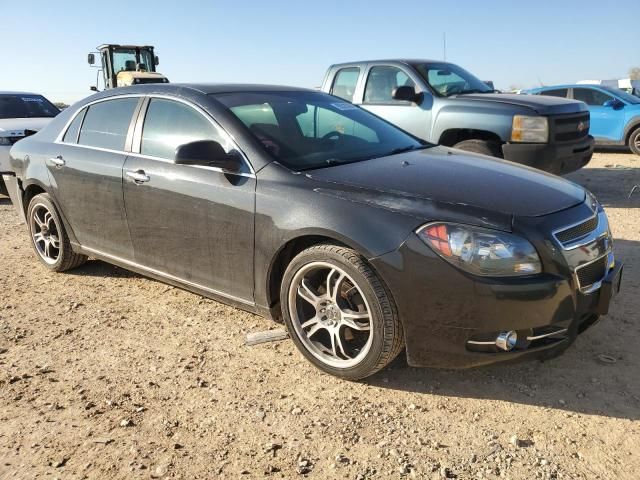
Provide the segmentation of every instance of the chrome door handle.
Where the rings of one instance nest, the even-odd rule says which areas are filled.
[[[66,162],[61,155],[58,155],[58,156],[51,158],[50,161],[58,168],[60,168],[66,164]]]
[[[126,174],[129,177],[134,180],[135,183],[139,184],[144,183],[150,181],[150,177],[142,170],[137,170],[135,171],[127,171]]]

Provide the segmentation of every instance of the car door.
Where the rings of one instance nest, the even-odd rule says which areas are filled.
[[[624,123],[624,108],[604,105],[607,101],[614,100],[613,96],[599,89],[591,88],[573,87],[573,99],[585,102],[588,106],[590,113],[590,134],[598,141],[602,143],[614,143],[621,140]]]
[[[238,150],[233,141],[215,121],[195,105],[177,99],[153,97],[148,99],[138,121],[132,153],[124,165],[124,199],[129,228],[134,247],[136,263],[166,276],[198,288],[248,303],[253,302],[253,256],[254,234],[255,178],[247,161],[243,172],[235,174],[225,172],[218,168],[189,165],[178,165],[173,162],[176,147],[193,141],[209,139],[219,142],[227,152],[233,149]]]
[[[126,221],[122,188],[122,169],[126,159],[127,141],[131,136],[133,120],[142,97],[118,97],[93,103],[79,111],[54,144],[50,157],[46,162],[55,198],[79,242],[83,247],[104,254],[129,260],[133,259],[133,248]]]
[[[413,102],[396,100],[393,97],[393,91],[399,86],[410,86],[416,88],[417,82],[410,73],[396,66],[386,65],[369,65],[366,72],[367,77],[362,98],[361,106],[368,110],[418,137],[428,140],[431,132],[432,100],[431,95],[425,92],[425,100],[418,104]]]

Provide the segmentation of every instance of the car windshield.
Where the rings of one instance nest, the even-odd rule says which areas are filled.
[[[278,92],[251,92],[218,94],[214,97],[225,105],[246,127],[249,131],[275,159],[293,170],[299,171],[361,161],[432,146],[418,140],[370,113],[339,98],[322,93],[282,91]]]
[[[113,66],[114,72],[127,71],[135,71],[138,64],[142,64],[147,71],[154,71],[154,59],[153,59],[150,51],[146,49],[124,48],[114,49],[113,56]]]
[[[614,95],[627,103],[632,104],[640,104],[640,98],[628,93],[623,90],[611,87],[600,86],[600,88]]]
[[[423,63],[414,65],[414,66],[423,78],[432,88],[438,94],[446,97],[457,94],[474,93],[492,93],[496,91],[464,69],[456,65],[447,63]]]
[[[60,113],[60,110],[43,97],[39,95],[17,94],[0,94],[0,119],[19,118],[54,117]]]

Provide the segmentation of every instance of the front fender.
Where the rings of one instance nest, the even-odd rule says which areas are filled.
[[[477,102],[466,102],[459,101],[442,106],[436,111],[432,133],[432,138],[439,143],[442,136],[446,131],[464,129],[484,131],[498,136],[503,143],[509,141],[511,134],[513,115],[518,114],[532,114],[531,110],[518,107],[506,109],[503,104],[488,102],[484,104]]]

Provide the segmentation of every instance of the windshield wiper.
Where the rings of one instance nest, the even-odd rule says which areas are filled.
[[[404,147],[397,148],[386,154],[380,155],[383,156],[388,156],[407,152],[416,150],[420,150],[432,147],[435,145],[412,145]]]
[[[485,90],[475,89],[471,89],[469,90],[464,90],[458,93],[459,95],[464,94],[483,93],[497,93],[500,91],[493,89]]]

